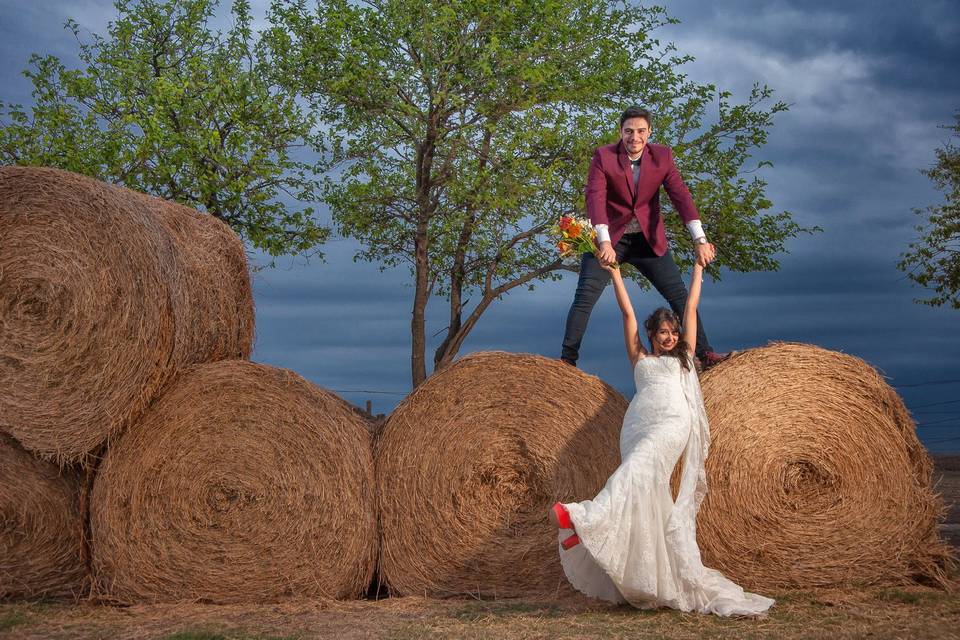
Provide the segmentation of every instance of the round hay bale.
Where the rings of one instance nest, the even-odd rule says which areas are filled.
[[[942,580],[949,551],[938,538],[937,519],[941,512],[940,501],[931,489],[932,462],[915,435],[915,426],[898,395],[873,368],[858,358],[805,344],[779,343],[741,353],[704,374],[702,385],[712,433],[711,449],[706,462],[709,490],[698,518],[698,539],[705,564],[719,569],[748,589],[757,591],[782,588],[902,583],[923,578]]]
[[[238,358],[247,359],[251,353],[254,334],[254,303],[245,249],[239,238],[228,226],[211,215],[204,214],[186,206],[133,192],[144,208],[153,214],[172,239],[184,267],[167,279],[171,292],[176,330],[173,360],[180,363],[191,364]]]
[[[478,597],[507,597],[549,594],[568,589],[557,554],[556,531],[545,517],[550,505],[557,500],[569,501],[593,497],[619,462],[619,433],[627,402],[618,392],[601,381],[559,361],[538,356],[489,352],[473,354],[434,374],[401,403],[389,417],[377,444],[376,459],[381,528],[380,575],[394,594],[443,596],[469,594]]]
[[[96,593],[105,599],[122,603],[197,601],[216,603],[270,602],[288,598],[355,598],[365,593],[373,574],[377,548],[372,449],[366,423],[344,401],[289,371],[238,360],[197,365],[181,374],[150,407],[146,414],[111,445],[96,476],[91,497],[92,560]]]
[[[32,456],[7,435],[0,433],[0,599],[76,597],[83,591],[86,572],[82,551],[83,522],[81,517],[79,473],[72,469],[59,470],[53,463]]]
[[[134,420],[178,370],[193,363],[250,356],[253,333],[253,303],[243,244],[221,221],[188,208],[67,172],[48,168],[0,167],[0,389],[0,429],[14,435],[24,447],[62,463],[79,460]]]

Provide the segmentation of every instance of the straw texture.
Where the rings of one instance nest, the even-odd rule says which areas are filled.
[[[253,334],[253,304],[243,245],[223,223],[185,207],[60,170],[22,167],[0,167],[0,389],[0,429],[12,434],[24,447],[62,463],[77,461],[138,417],[158,391],[183,367],[193,363],[249,356]]]
[[[915,425],[899,397],[871,366],[857,358],[805,344],[779,343],[741,353],[711,370],[701,380],[713,439],[707,465],[709,491],[698,519],[698,539],[705,564],[720,569],[748,589],[761,590],[778,588],[903,583],[922,578],[945,582],[943,568],[950,551],[938,538],[937,523],[942,504],[931,489],[932,462],[915,435]]]
[[[391,413],[377,443],[377,486],[379,494],[382,544],[380,574],[393,594],[442,596],[468,594],[480,597],[504,597],[555,593],[568,590],[557,555],[557,533],[545,517],[552,502],[592,498],[619,463],[619,432],[627,402],[619,393],[598,379],[561,362],[531,355],[490,352],[469,355],[430,377]]]
[[[377,547],[372,454],[367,424],[345,402],[288,371],[238,360],[199,365],[184,372],[164,392],[141,419],[111,445],[96,476],[90,505],[95,593],[105,600],[124,603],[196,601],[215,603],[268,602],[291,598],[354,598],[365,593],[373,574]]]
[[[82,555],[82,522],[79,501],[79,474],[73,469],[59,470],[55,465],[32,456],[7,435],[0,433],[0,599],[79,596],[83,589],[86,571]]]

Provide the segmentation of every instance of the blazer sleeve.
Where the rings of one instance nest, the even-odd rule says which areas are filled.
[[[607,177],[602,167],[600,149],[596,149],[590,164],[585,192],[585,201],[588,218],[592,224],[609,224],[606,211],[607,189]]]
[[[663,182],[664,189],[685,224],[701,218],[693,201],[690,193],[674,163],[672,150],[668,148],[668,170]]]

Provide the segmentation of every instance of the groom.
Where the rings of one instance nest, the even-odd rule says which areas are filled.
[[[684,221],[693,241],[696,261],[705,266],[715,258],[715,247],[707,241],[695,204],[674,163],[671,149],[667,146],[647,143],[651,129],[651,113],[645,109],[632,105],[620,117],[620,142],[597,148],[591,162],[585,191],[587,213],[597,232],[598,253],[583,255],[577,290],[567,318],[561,360],[576,365],[582,338],[591,312],[611,276],[599,264],[630,263],[638,269],[667,301],[676,314],[682,317],[687,294],[680,272],[671,255],[660,212],[659,189],[663,186],[674,207]],[[730,355],[715,353],[709,343],[698,314],[696,355],[704,369],[714,365]]]

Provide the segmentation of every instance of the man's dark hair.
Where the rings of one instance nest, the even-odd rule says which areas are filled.
[[[652,128],[652,116],[650,111],[639,106],[634,105],[626,109],[620,117],[620,128],[622,128],[625,121],[632,118],[642,118],[646,120],[648,124],[648,126]]]

